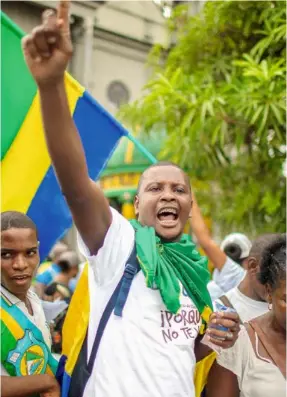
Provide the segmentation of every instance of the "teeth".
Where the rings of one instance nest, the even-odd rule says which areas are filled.
[[[159,215],[160,215],[167,212],[172,213],[172,214],[177,215],[177,213],[176,209],[172,208],[166,208],[162,209],[159,213]]]

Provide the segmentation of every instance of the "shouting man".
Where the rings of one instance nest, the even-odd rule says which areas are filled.
[[[182,232],[191,212],[192,202],[191,191],[188,178],[180,168],[173,164],[160,163],[147,169],[142,176],[135,201],[135,207],[137,220],[130,223],[117,212],[109,207],[108,202],[95,182],[90,180],[80,138],[70,113],[64,82],[64,74],[72,54],[69,21],[69,1],[60,1],[57,14],[49,10],[44,12],[42,25],[37,27],[23,39],[23,49],[26,62],[38,86],[47,145],[58,179],[71,211],[80,236],[79,243],[82,253],[88,258],[89,266],[89,323],[82,350],[87,352],[79,371],[73,370],[69,393],[65,391],[68,396],[127,397],[131,396],[168,397],[195,397],[193,375],[196,363],[195,346],[202,357],[204,346],[198,343],[212,310],[212,303],[206,286],[209,278],[205,259],[198,254],[193,243]],[[211,314],[211,321],[227,327],[229,331],[221,331],[214,328],[208,328],[210,341],[225,348],[233,344],[238,332],[238,319],[236,314]],[[120,305],[107,318],[106,313],[119,287]],[[138,272],[130,264],[134,247],[136,248]],[[87,375],[85,382],[73,381],[75,371],[81,376]],[[83,327],[86,312],[78,323]],[[121,296],[130,289],[128,298]],[[125,278],[121,285],[123,273]]]

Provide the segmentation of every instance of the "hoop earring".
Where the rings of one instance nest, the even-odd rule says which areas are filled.
[[[272,309],[272,303],[268,303],[268,310],[271,311]]]

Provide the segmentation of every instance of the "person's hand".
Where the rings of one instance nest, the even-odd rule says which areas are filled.
[[[65,71],[72,54],[72,43],[70,35],[69,14],[70,4],[70,0],[60,0],[56,13],[52,10],[45,10],[42,16],[42,24],[32,30],[30,34],[25,36],[22,40],[22,47],[26,63],[31,73],[39,87],[44,87],[48,85],[53,85],[60,81],[63,81]]]
[[[48,386],[46,391],[41,393],[40,392],[40,397],[60,397],[61,395],[60,387],[55,377],[50,377],[49,382],[49,386]]]
[[[229,348],[233,346],[238,338],[238,334],[240,330],[240,320],[238,314],[233,312],[216,312],[211,314],[208,326],[206,333],[209,341],[213,344],[219,346],[223,348]],[[228,330],[224,331],[216,329],[217,326],[222,326],[228,328]]]

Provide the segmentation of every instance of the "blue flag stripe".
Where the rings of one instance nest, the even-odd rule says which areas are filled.
[[[73,116],[75,123],[80,134],[86,157],[90,177],[95,180],[99,177],[115,149],[120,138],[129,134],[126,130],[110,115],[85,91],[82,97],[79,98]],[[40,245],[40,256],[42,261],[45,258],[56,241],[63,236],[72,224],[72,218],[68,206],[58,184],[53,167],[50,166],[29,207],[27,214],[34,221],[38,228]]]

